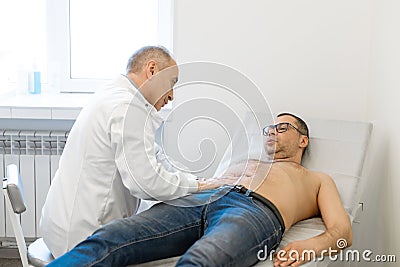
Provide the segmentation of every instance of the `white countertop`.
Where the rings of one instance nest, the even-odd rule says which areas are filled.
[[[43,94],[31,94],[17,95],[13,92],[1,95],[0,102],[0,107],[37,107],[41,108],[46,107],[55,107],[60,108],[64,107],[71,108],[82,108],[86,104],[88,100],[93,94],[87,93],[65,93]]]
[[[86,104],[92,94],[86,93],[67,93],[41,94],[33,95],[35,94],[16,95],[14,91],[0,96],[0,118],[17,119],[56,119],[75,120],[83,106]]]

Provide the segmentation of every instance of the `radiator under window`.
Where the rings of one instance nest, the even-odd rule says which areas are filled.
[[[59,160],[68,136],[68,131],[44,131],[4,130],[0,130],[0,172],[3,178],[5,174],[5,167],[9,164],[16,164],[19,168],[20,173],[24,189],[24,197],[27,209],[20,217],[21,223],[25,237],[31,238],[35,238],[40,236],[38,229],[41,214],[41,210],[44,204],[49,187],[58,167]],[[0,238],[10,238],[14,237],[11,224],[5,209],[4,196],[0,196]]]

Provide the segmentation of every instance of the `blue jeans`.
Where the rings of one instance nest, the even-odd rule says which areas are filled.
[[[97,230],[94,234],[70,251],[48,265],[49,266],[123,266],[145,262],[182,255],[176,266],[250,266],[258,262],[259,251],[264,251],[261,255],[265,256],[265,247],[269,254],[271,250],[276,248],[280,242],[283,234],[281,225],[276,217],[269,208],[257,200],[243,194],[233,191],[231,187],[225,187],[194,194],[166,203],[157,204],[148,210],[132,217],[116,220]]]

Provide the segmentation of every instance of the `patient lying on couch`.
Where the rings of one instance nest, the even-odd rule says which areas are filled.
[[[260,252],[268,255],[275,252],[285,232],[298,221],[321,215],[327,230],[320,235],[309,239],[290,243],[274,255],[274,266],[298,266],[313,259],[303,255],[319,257],[327,251],[340,249],[337,245],[338,240],[344,239],[350,246],[352,239],[352,231],[348,216],[344,209],[334,182],[328,175],[308,170],[301,165],[302,156],[308,144],[308,129],[304,121],[292,114],[284,113],[277,116],[277,124],[265,127],[262,132],[266,135],[265,149],[270,161],[264,162],[252,160],[233,166],[226,171],[225,177],[238,177],[237,186],[229,185],[216,189],[190,195],[165,203],[158,204],[146,211],[134,216],[114,221],[99,229],[69,252],[52,262],[49,266],[122,266],[182,255],[176,266],[252,266],[260,260]],[[316,254],[302,253],[311,250]]]

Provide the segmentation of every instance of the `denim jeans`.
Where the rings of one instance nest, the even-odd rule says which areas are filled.
[[[265,251],[269,252],[278,246],[283,235],[280,223],[270,209],[257,200],[243,194],[233,191],[231,187],[225,187],[194,194],[166,203],[157,204],[150,209],[137,215],[127,218],[115,220],[99,229],[91,236],[79,244],[73,249],[48,265],[49,266],[123,266],[145,262],[182,255],[176,266],[250,266],[257,263],[260,250],[265,257]]]

